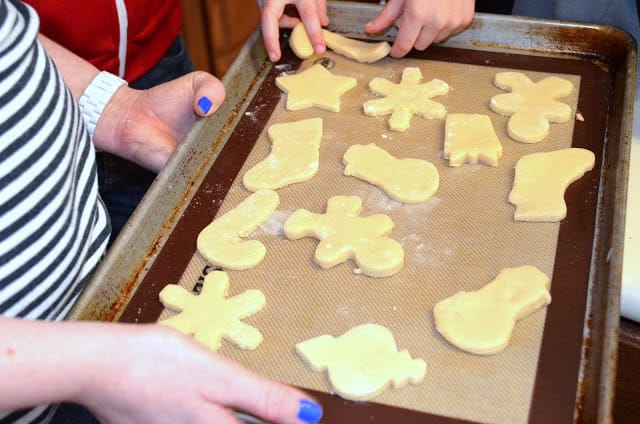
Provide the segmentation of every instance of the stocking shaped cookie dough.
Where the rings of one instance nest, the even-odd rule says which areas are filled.
[[[266,247],[258,240],[242,240],[262,224],[275,210],[279,203],[279,197],[274,190],[259,190],[251,195],[229,212],[215,219],[200,232],[197,239],[197,250],[208,261],[214,265],[233,270],[242,270],[251,268],[259,264],[263,259],[266,253]]]
[[[522,157],[516,164],[514,184],[509,196],[509,202],[515,205],[514,221],[535,221],[556,222],[566,218],[567,208],[564,198],[565,191],[570,184],[578,179],[595,166],[595,155],[589,150],[578,148],[570,148],[556,151],[540,153],[533,153]]]
[[[269,127],[268,134],[272,144],[271,153],[263,160],[247,171],[243,178],[243,185],[252,192],[261,189],[278,189],[287,185],[308,180],[317,173],[319,162],[319,149],[322,136],[322,118],[314,118],[289,123],[275,124]]]
[[[550,122],[559,123],[568,121],[572,115],[572,109],[566,104],[555,100],[570,95],[573,89],[573,84],[568,80],[553,76],[534,83],[525,75],[519,72],[500,72],[495,75],[494,83],[497,87],[512,92],[505,94],[500,94],[492,97],[489,105],[492,110],[503,115],[511,116],[508,123],[508,135],[515,140],[526,143],[533,143],[541,141],[548,136]]]
[[[409,127],[412,116],[416,114],[426,119],[443,119],[447,112],[443,105],[430,99],[435,96],[446,95],[449,91],[449,85],[443,81],[436,79],[421,84],[422,74],[419,68],[413,67],[406,67],[402,73],[401,82],[397,84],[383,78],[375,78],[368,83],[370,91],[384,98],[371,100],[364,103],[363,107],[365,115],[374,116],[391,114],[389,121],[390,130],[405,132]]]
[[[397,159],[375,144],[371,143],[367,145],[352,145],[343,156],[343,161],[345,165],[344,174],[354,176],[377,186],[383,190],[392,198],[398,201],[408,203],[419,203],[427,200],[437,191],[439,184],[439,175],[434,165],[428,161],[410,158],[404,159]]]
[[[412,359],[406,350],[398,352],[393,335],[386,327],[374,324],[364,324],[353,328],[336,338],[326,334],[297,344],[296,351],[314,371],[322,372],[326,369],[333,390],[343,398],[362,401],[371,399],[384,391],[391,385],[395,388],[400,388],[409,382],[415,384],[423,381],[427,366],[423,359]]]
[[[465,351],[482,355],[494,354],[503,350],[509,343],[516,321],[522,319],[543,306],[548,305],[551,301],[549,290],[550,280],[543,272],[533,266],[527,265],[521,267],[503,269],[495,279],[477,291],[459,293],[436,304],[434,308],[434,314],[437,331],[450,343]]]
[[[212,271],[205,278],[200,295],[195,295],[178,285],[170,284],[164,287],[160,293],[160,300],[165,307],[180,312],[177,314],[159,323],[169,326],[189,335],[193,335],[195,339],[215,350],[219,347],[220,343],[223,338],[233,343],[242,349],[255,349],[262,342],[262,335],[257,329],[239,321],[256,313],[262,309],[267,301],[260,290],[249,290],[225,300],[229,286],[229,281],[227,273],[222,271]]]
[[[362,199],[356,196],[334,196],[329,199],[326,214],[322,215],[313,213],[304,209],[300,209],[294,212],[284,223],[284,232],[287,239],[294,240],[311,236],[320,240],[315,252],[315,261],[323,268],[327,269],[351,259],[354,260],[363,274],[374,277],[385,277],[397,273],[401,268],[404,262],[404,250],[398,242],[385,236],[390,233],[394,225],[390,218],[386,215],[380,214],[364,217],[359,216],[362,206]]]
[[[283,76],[276,78],[276,84],[281,90],[287,94],[286,109],[290,111],[294,111],[312,107],[318,107],[318,108],[335,112],[339,112],[341,102],[340,100],[342,95],[353,88],[357,85],[357,80],[351,77],[336,75],[327,70],[320,64],[315,64],[305,70],[296,74]]]

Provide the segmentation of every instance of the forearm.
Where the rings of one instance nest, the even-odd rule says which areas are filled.
[[[105,358],[107,344],[114,335],[101,323],[79,322],[66,322],[58,323],[5,318],[0,316],[0,395],[0,410],[16,409],[37,404],[64,401],[77,401],[86,389],[90,382],[100,378],[97,374],[105,372],[105,367],[100,365],[100,358]]]

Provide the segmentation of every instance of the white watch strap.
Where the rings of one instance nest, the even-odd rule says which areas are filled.
[[[80,110],[88,129],[90,135],[93,136],[98,121],[105,107],[117,89],[124,85],[127,85],[127,82],[115,75],[105,71],[101,71],[96,76],[86,88],[80,98],[79,103]]]

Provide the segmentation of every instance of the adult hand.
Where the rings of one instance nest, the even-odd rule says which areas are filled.
[[[326,48],[322,31],[322,26],[328,25],[329,21],[328,19],[325,0],[256,0],[261,11],[261,26],[265,47],[269,56],[270,60],[274,62],[279,60],[281,56],[279,41],[279,28],[293,28],[298,22],[302,21],[315,52],[319,54],[323,53]],[[287,4],[295,5],[300,18],[288,16],[283,12]]]
[[[367,33],[378,33],[390,27],[399,19],[399,28],[396,39],[391,50],[390,55],[397,58],[405,56],[413,47],[421,51],[426,49],[429,45],[443,41],[450,36],[460,32],[470,25],[473,19],[475,0],[389,0],[379,15],[364,26]]]
[[[106,362],[100,371],[87,369],[87,373],[97,373],[97,378],[91,378],[75,400],[89,407],[104,424],[152,423],[157,424],[189,423],[216,424],[239,423],[231,410],[240,410],[270,422],[279,423],[317,423],[321,417],[321,408],[301,391],[260,377],[248,371],[239,365],[223,358],[191,338],[166,327],[158,325],[116,325],[108,324],[114,337],[114,343],[106,356],[97,362]]]
[[[206,72],[197,71],[147,90],[136,90],[124,86],[118,89],[104,110],[96,127],[93,138],[95,144],[99,149],[121,156],[153,171],[159,171],[165,164],[175,149],[178,143],[198,118],[211,115],[223,102],[225,95],[224,87],[220,81]]]

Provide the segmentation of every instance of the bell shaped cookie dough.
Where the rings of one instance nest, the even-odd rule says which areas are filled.
[[[391,114],[389,121],[389,126],[391,130],[403,132],[409,128],[412,116],[416,114],[426,119],[443,119],[446,114],[445,106],[430,99],[434,97],[444,95],[449,92],[449,85],[443,81],[436,79],[421,84],[422,74],[419,68],[413,67],[406,67],[402,73],[401,82],[397,84],[383,78],[375,78],[370,81],[369,88],[372,93],[384,97],[380,99],[370,100],[364,103],[363,107],[365,115],[376,116]]]
[[[412,359],[407,350],[398,352],[393,335],[386,327],[374,324],[364,324],[353,328],[336,338],[329,335],[322,335],[296,344],[295,350],[313,370],[319,372],[326,370],[332,389],[340,396],[346,399],[362,401],[371,399],[384,391],[391,385],[395,388],[400,388],[408,383],[415,384],[422,382],[426,373],[427,364],[421,359]]]
[[[343,161],[345,165],[344,174],[356,177],[379,187],[395,200],[406,203],[419,203],[427,200],[437,192],[439,184],[439,173],[433,164],[427,161],[413,158],[397,159],[383,149],[372,143],[367,145],[352,145],[343,156]]]
[[[549,133],[549,122],[560,123],[568,121],[573,115],[571,107],[555,99],[570,96],[574,86],[570,81],[556,76],[548,77],[534,84],[524,73],[510,71],[497,73],[494,80],[494,84],[501,89],[512,92],[498,95],[492,97],[489,105],[492,110],[503,115],[511,116],[508,122],[508,134],[512,139],[525,143],[534,143],[543,140]]]
[[[316,214],[304,209],[299,209],[287,218],[284,224],[284,234],[290,241],[306,237],[313,237],[320,240],[315,252],[314,261],[323,268],[327,269],[351,259],[353,259],[363,274],[374,277],[385,277],[390,276],[398,272],[404,264],[404,249],[398,242],[385,236],[393,230],[394,222],[386,215],[380,214],[363,217],[359,216],[362,206],[362,198],[355,196],[334,196],[329,199],[326,214]]]
[[[512,189],[509,195],[509,202],[517,206],[513,217],[517,221],[533,221],[556,222],[566,218],[567,208],[564,198],[565,191],[570,184],[580,178],[588,171],[593,169],[595,162],[595,155],[589,150],[578,148],[569,148],[556,151],[540,153],[533,153],[522,157],[517,163],[515,169],[515,177]]]
[[[281,76],[276,78],[276,85],[287,95],[286,104],[286,110],[293,111],[314,107],[335,112],[339,112],[341,103],[341,96],[353,88],[357,85],[357,80],[352,77],[335,75],[326,69],[320,64],[315,64],[305,70],[292,75]]]
[[[494,130],[490,119],[487,115],[477,114],[451,113],[446,115],[445,125],[444,158],[449,160],[449,166],[456,167],[466,162],[472,164],[476,164],[480,161],[488,165],[494,166],[498,166],[498,161],[502,156],[502,146]]]
[[[519,267],[503,269],[495,279],[477,291],[462,292],[438,302],[434,308],[436,329],[446,340],[460,349],[474,354],[487,355],[498,353],[507,347],[516,323],[538,309],[549,304],[552,300],[549,292],[550,280],[544,273],[534,266],[527,265]]]
[[[331,31],[324,29],[322,31],[326,46],[333,51],[346,57],[364,63],[372,63],[382,59],[389,54],[391,47],[388,42],[368,42],[351,39]],[[293,29],[289,41],[291,48],[298,58],[305,59],[313,55],[314,51],[303,24],[300,21]]]
[[[317,173],[319,164],[319,149],[322,136],[322,118],[314,118],[299,121],[272,125],[268,130],[268,135],[272,143],[271,153],[263,160],[247,171],[243,178],[243,184],[249,191],[256,191],[262,189],[278,189],[293,183],[309,180]]]
[[[213,350],[217,350],[223,338],[233,343],[242,349],[252,350],[258,347],[263,338],[260,332],[255,328],[240,321],[258,312],[264,307],[266,301],[262,292],[258,290],[248,290],[231,298],[226,299],[229,286],[229,279],[227,273],[222,271],[211,271],[205,278],[200,295],[195,295],[178,285],[170,284],[164,287],[160,293],[160,300],[164,306],[179,313],[159,323],[165,325],[189,335],[193,335],[196,340],[208,346]]]
[[[279,197],[274,190],[259,190],[251,195],[234,208],[225,214],[215,219],[200,232],[197,238],[197,249],[201,256],[213,265],[232,270],[243,270],[251,268],[259,264],[263,259],[266,253],[266,247],[258,240],[242,240],[267,220],[276,209],[279,204]]]

